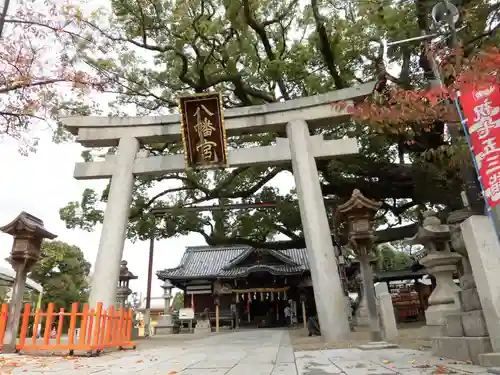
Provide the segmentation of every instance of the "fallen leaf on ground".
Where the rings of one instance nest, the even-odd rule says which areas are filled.
[[[172,371],[168,373],[168,375],[172,375],[177,374],[177,371]]]
[[[145,361],[141,360],[137,360],[139,361],[136,361],[136,363],[142,363]]]

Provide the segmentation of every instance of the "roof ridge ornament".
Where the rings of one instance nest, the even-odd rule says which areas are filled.
[[[237,266],[246,259],[250,256],[255,253],[259,253],[263,254],[265,253],[269,254],[273,257],[282,262],[288,265],[295,266],[299,265],[288,256],[280,251],[272,249],[265,249],[250,247],[242,252],[242,253],[230,260],[228,264],[222,268],[225,270],[228,270]]]

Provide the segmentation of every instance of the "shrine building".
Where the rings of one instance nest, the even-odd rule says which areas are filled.
[[[314,298],[306,248],[280,250],[258,249],[243,245],[239,246],[220,246],[216,247],[204,246],[187,248],[178,267],[157,272],[158,279],[169,280],[176,287],[184,291],[184,307],[192,307],[197,315],[208,309],[212,314],[215,310],[215,298],[218,297],[221,320],[230,320],[231,305],[235,302],[241,326],[248,325],[261,327],[280,326],[285,324],[284,309],[288,303],[297,322],[302,322],[304,314],[302,307],[304,307],[308,315],[314,313]]]
[[[306,248],[278,250],[259,249],[244,245],[232,246],[209,246],[187,247],[178,267],[157,272],[158,278],[163,281],[168,280],[176,287],[184,291],[184,307],[193,309],[197,317],[207,309],[211,319],[215,321],[216,299],[219,303],[219,316],[221,325],[231,325],[231,304],[236,304],[240,326],[267,327],[284,326],[284,309],[289,304],[296,323],[302,324],[307,317],[315,314],[314,296]],[[428,297],[435,286],[431,284],[431,278],[427,280],[429,285],[425,285],[426,272],[418,263],[419,256],[415,256],[413,265],[407,269],[396,271],[382,271],[374,272],[374,282],[386,282],[391,293],[397,321],[401,323],[416,320],[425,321],[425,311],[428,305]],[[355,260],[346,265],[340,276],[352,280],[359,273],[359,265]],[[362,306],[358,313],[362,314]]]

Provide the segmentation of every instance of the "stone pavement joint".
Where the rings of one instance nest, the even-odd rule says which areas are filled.
[[[0,355],[0,374],[107,375],[111,374],[124,375],[303,375],[399,375],[464,374],[487,375],[487,369],[481,367],[433,357],[427,352],[403,349],[391,349],[364,351],[356,348],[294,352],[288,331],[282,330],[273,330],[257,329],[208,336],[191,340],[173,340],[164,345],[146,349],[133,351],[109,353],[96,358],[86,358],[68,357],[64,358],[34,357],[11,355]]]

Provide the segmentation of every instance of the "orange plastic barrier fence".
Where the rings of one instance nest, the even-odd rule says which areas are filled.
[[[53,303],[49,303],[46,313],[38,309],[33,313],[31,304],[25,304],[21,317],[19,342],[16,346],[18,351],[40,351],[44,350],[57,351],[69,351],[70,356],[76,351],[94,352],[98,354],[106,348],[131,348],[135,349],[136,345],[131,339],[133,320],[133,313],[131,309],[127,311],[122,308],[117,310],[113,307],[103,311],[102,303],[98,303],[97,308],[89,310],[88,304],[84,304],[81,313],[77,302],[72,304],[71,312],[65,312],[63,308],[56,312]],[[3,343],[7,318],[8,304],[3,304],[0,313],[0,344]],[[37,328],[45,319],[45,330],[39,333],[41,337],[37,338]],[[63,333],[64,321],[68,319],[69,316],[69,328]],[[30,324],[31,317],[34,322]]]

